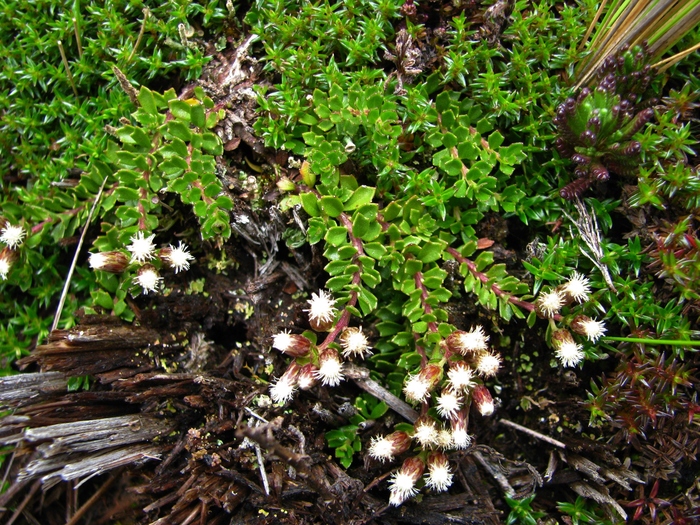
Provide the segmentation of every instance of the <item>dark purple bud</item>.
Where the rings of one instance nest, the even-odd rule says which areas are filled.
[[[591,167],[590,173],[592,177],[599,181],[605,181],[609,179],[609,173],[607,169],[603,166],[598,164]]]
[[[567,200],[572,200],[581,195],[591,184],[591,180],[587,178],[578,178],[568,184],[564,187],[560,189],[560,196]]]
[[[591,92],[592,91],[588,88],[586,87],[582,89],[577,98],[577,100],[579,103],[586,99],[590,94]],[[566,102],[572,101],[574,100],[573,98],[569,98]]]
[[[599,117],[595,116],[589,119],[587,123],[587,128],[596,131],[596,132],[600,130],[601,122]]]
[[[586,178],[588,175],[589,166],[580,166],[576,168],[575,167],[574,174],[579,178]]]
[[[577,153],[575,153],[575,154],[571,156],[571,160],[576,163],[579,164],[588,164],[591,162],[591,158],[587,156]]]
[[[619,154],[627,157],[636,156],[641,153],[641,143],[637,141],[632,141],[627,145],[619,151]]]
[[[597,138],[596,134],[589,130],[585,130],[580,134],[579,139],[582,144],[588,147],[593,146],[596,142]]]

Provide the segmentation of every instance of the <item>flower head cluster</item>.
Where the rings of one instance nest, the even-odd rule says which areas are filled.
[[[147,264],[138,269],[137,275],[134,279],[134,282],[142,288],[143,294],[147,294],[152,291],[154,292],[158,291],[160,285],[163,279],[159,274],[154,266]]]
[[[362,331],[362,327],[358,328],[351,327],[344,330],[340,338],[340,343],[343,349],[343,357],[357,356],[361,358],[372,354],[368,339]]]
[[[190,261],[194,260],[194,257],[188,252],[189,248],[180,240],[178,247],[174,247],[170,244],[168,248],[163,248],[160,252],[160,258],[173,269],[177,273],[184,270],[188,270],[190,266]]]
[[[309,321],[313,329],[317,331],[326,331],[332,326],[336,315],[335,301],[330,294],[321,289],[318,294],[312,292],[312,298],[308,301],[309,305],[309,309],[305,310],[309,315]]]
[[[22,227],[18,225],[16,226],[6,223],[4,227],[0,231],[0,241],[6,244],[11,249],[15,249],[22,245],[26,232]]]
[[[568,330],[557,330],[552,333],[552,343],[555,349],[555,355],[564,367],[573,367],[584,359],[585,355],[582,350],[581,345],[577,344]]]
[[[442,492],[447,490],[452,485],[453,475],[449,465],[447,456],[441,452],[433,452],[428,455],[427,463],[428,469],[428,473],[426,477],[426,486],[438,492]]]
[[[152,260],[155,256],[155,246],[152,240],[155,238],[155,234],[146,237],[142,231],[138,231],[135,235],[130,238],[131,244],[127,246],[127,250],[131,253],[131,262],[136,262],[143,263],[148,260]]]
[[[336,386],[344,379],[343,372],[343,365],[336,351],[328,349],[326,350],[320,355],[318,369],[315,374],[317,379],[321,381],[324,386]]]

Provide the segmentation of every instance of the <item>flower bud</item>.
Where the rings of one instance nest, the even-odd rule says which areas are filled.
[[[472,392],[472,399],[477,409],[482,416],[490,416],[494,411],[494,403],[490,391],[483,385],[477,385]]]
[[[276,184],[279,190],[283,192],[291,192],[296,189],[296,185],[292,180],[285,176],[283,176],[278,180]]]
[[[307,363],[301,367],[297,377],[297,383],[298,387],[302,390],[308,390],[314,386],[317,382],[318,367],[312,363]]]
[[[93,270],[99,270],[117,274],[124,272],[129,263],[129,258],[121,252],[117,251],[110,251],[106,252],[90,253],[89,264]]]
[[[272,347],[284,353],[293,357],[303,357],[308,355],[312,342],[302,335],[292,334],[287,331],[282,331],[282,332],[274,335]]]
[[[386,436],[373,438],[369,448],[369,455],[373,458],[383,462],[391,459],[409,450],[411,446],[412,440],[411,436],[407,433],[402,431],[396,431]]]
[[[467,432],[468,413],[466,407],[458,412],[455,418],[451,420],[452,440],[453,446],[458,449],[465,449],[469,447],[472,441]]]
[[[419,457],[406,458],[400,469],[393,474],[389,483],[391,494],[389,501],[391,505],[397,506],[401,504],[409,498],[414,496],[419,492],[414,486],[422,476],[426,467]]]

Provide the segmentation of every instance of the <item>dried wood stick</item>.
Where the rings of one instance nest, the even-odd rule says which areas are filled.
[[[550,437],[528,428],[513,422],[502,418],[499,422],[500,423],[513,428],[538,439],[545,442],[560,448],[565,449],[567,445],[562,442]]]
[[[350,378],[362,389],[385,403],[396,412],[407,420],[412,423],[416,421],[419,416],[418,412],[405,402],[387,390],[378,383],[370,378],[368,369],[349,364],[346,369],[346,376]]]

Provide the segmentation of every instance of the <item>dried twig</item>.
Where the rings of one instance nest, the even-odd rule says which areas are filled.
[[[501,419],[499,423],[510,427],[550,444],[560,448],[565,449],[566,445],[562,442],[550,437],[513,422],[505,419]]]
[[[62,311],[70,284],[85,237],[88,228],[90,224],[98,202],[102,194],[108,177],[105,177],[93,201],[93,203],[87,217],[85,225],[83,227],[67,277],[60,298],[54,319],[52,324],[51,331],[56,330]]]
[[[579,214],[578,220],[573,219],[566,211],[563,211],[564,215],[575,225],[581,238],[589,249],[590,253],[579,246],[581,253],[591,261],[600,271],[609,289],[615,293],[617,292],[607,267],[602,261],[604,254],[601,245],[601,238],[599,226],[595,214],[590,214],[584,202],[578,197],[575,201],[575,205]]]
[[[369,370],[353,365],[347,365],[345,372],[347,377],[351,378],[362,389],[385,403],[396,412],[411,422],[415,422],[419,416],[418,412],[405,402],[387,390],[378,383],[369,377]]]

